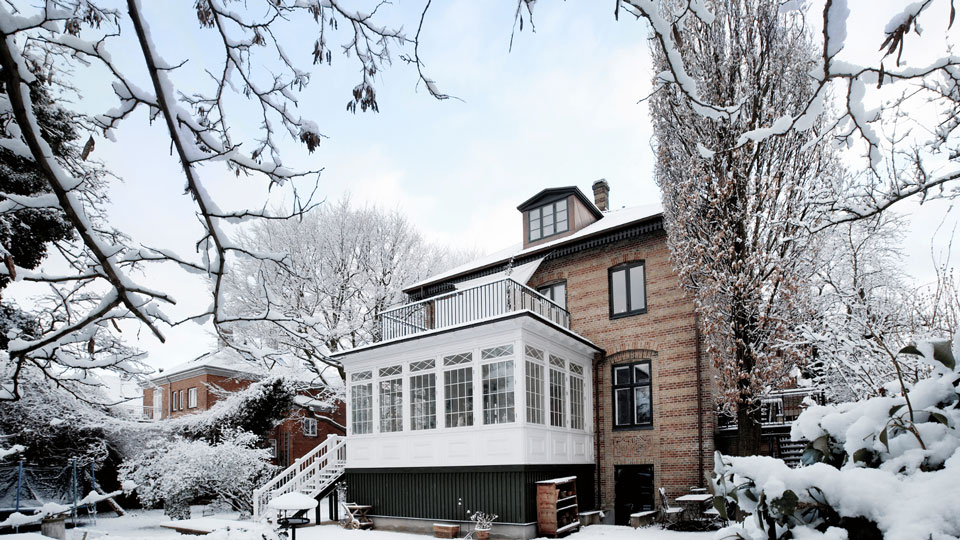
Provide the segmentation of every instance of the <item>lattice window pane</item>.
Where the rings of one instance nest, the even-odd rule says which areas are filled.
[[[379,377],[389,377],[399,375],[402,373],[402,365],[396,365],[394,366],[385,367],[379,369]]]
[[[525,348],[525,356],[541,361],[543,361],[544,357],[544,352],[528,345]]]
[[[373,429],[373,409],[372,386],[371,382],[366,384],[353,385],[351,388],[352,434],[365,434],[372,433]]]
[[[411,430],[436,429],[436,384],[435,374],[431,373],[410,377]]]
[[[565,427],[564,401],[565,385],[565,376],[564,372],[554,369],[550,369],[550,426]]]
[[[372,379],[372,371],[362,371],[364,372],[359,372],[351,374],[351,381],[355,382],[359,381],[368,380]]]
[[[584,368],[581,366],[577,364],[571,363],[570,366],[570,370],[572,374],[581,375],[583,374]]]
[[[515,421],[514,364],[511,360],[482,365],[483,412],[484,424],[510,423]]]
[[[443,362],[444,366],[449,366],[463,364],[472,362],[472,352],[467,352],[454,355],[446,356]]]
[[[571,376],[570,381],[571,424],[571,429],[584,430],[584,404],[583,379],[579,377]]]
[[[452,427],[473,426],[473,383],[472,366],[458,369],[445,371],[444,376],[445,427]]]
[[[382,380],[379,383],[380,415],[380,432],[393,432],[402,431],[402,379]]]
[[[526,363],[526,398],[527,404],[526,415],[526,419],[528,423],[544,424],[544,396],[543,392],[544,376],[544,367],[540,364],[528,360]]]
[[[435,368],[435,359],[427,359],[429,360],[420,361],[411,363],[409,368],[411,372],[416,372],[428,370]]]
[[[550,365],[563,369],[566,367],[566,361],[561,358],[557,357],[553,355],[550,355]]]
[[[481,360],[492,359],[512,355],[513,353],[513,345],[508,344],[492,348],[484,349],[481,352]]]

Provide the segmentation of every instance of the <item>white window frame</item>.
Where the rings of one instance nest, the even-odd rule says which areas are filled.
[[[373,387],[372,372],[368,371],[364,371],[351,374],[350,397],[350,429],[351,435],[356,435],[373,434],[375,422],[373,417],[375,408]],[[358,396],[358,390],[363,390],[366,396]],[[367,399],[362,408],[358,406],[365,397]],[[364,428],[358,431],[358,427]],[[365,416],[361,415],[366,412]]]
[[[162,415],[162,397],[164,393],[161,389],[154,389],[153,394],[153,419],[156,420],[160,419]]]
[[[547,397],[549,404],[548,411],[549,421],[549,425],[553,427],[563,428],[567,428],[567,417],[566,410],[568,398],[567,399],[566,360],[551,354],[548,369],[548,393]],[[559,394],[555,396],[555,389],[559,386]],[[555,376],[557,376],[559,381],[559,385],[555,384]],[[555,405],[559,405],[559,409],[555,409]],[[562,363],[562,367],[556,363]]]
[[[544,391],[545,369],[543,364],[544,354],[542,350],[525,344],[524,350],[525,372],[526,422],[543,426],[546,422],[544,411]]]
[[[443,428],[451,428],[471,427],[476,425],[475,413],[477,384],[474,379],[478,371],[473,360],[474,355],[472,351],[462,353],[442,356],[442,367],[442,381],[438,381],[442,390],[442,404]],[[452,384],[448,383],[448,377],[452,373],[461,371],[466,370],[466,376]],[[463,405],[462,410],[450,411],[449,406],[454,403]],[[462,388],[463,392],[457,392],[456,396],[452,396],[451,388]],[[457,418],[457,424],[452,425],[451,418]],[[458,423],[462,420],[463,424]]]
[[[408,367],[409,373],[407,380],[410,409],[409,418],[411,431],[433,430],[438,427],[438,405],[439,393],[437,373],[434,360],[411,363]],[[426,391],[431,387],[426,385],[415,387],[413,379],[432,378],[432,400],[426,399],[414,399],[421,392]],[[432,416],[432,425],[429,424]]]
[[[303,420],[303,434],[308,437],[318,437],[318,423],[317,419],[313,418],[305,417]]]
[[[404,407],[403,397],[404,393],[403,384],[403,373],[402,366],[391,366],[380,369],[377,384],[377,395],[379,402],[378,412],[379,424],[379,433],[387,433],[402,432],[404,419],[403,411]],[[386,403],[385,397],[395,396],[398,403]],[[390,390],[385,392],[385,384],[389,385]]]
[[[198,408],[198,387],[191,387],[188,391],[188,408]]]

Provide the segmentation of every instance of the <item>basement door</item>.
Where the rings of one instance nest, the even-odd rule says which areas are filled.
[[[654,471],[652,465],[622,465],[614,467],[614,492],[615,524],[620,525],[629,525],[629,514],[654,509]]]

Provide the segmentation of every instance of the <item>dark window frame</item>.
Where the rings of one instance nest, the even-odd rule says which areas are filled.
[[[654,399],[653,388],[653,376],[652,362],[649,358],[636,361],[613,364],[611,366],[612,427],[614,431],[637,430],[650,430],[654,428],[654,412],[653,403]],[[637,423],[635,417],[636,406],[635,399],[635,387],[649,387],[650,423]],[[634,420],[629,424],[618,424],[617,413],[617,393],[618,389],[629,389],[629,400],[631,415]],[[634,366],[646,364],[649,375],[649,382],[643,383],[638,383],[633,380]],[[616,369],[626,367],[630,369],[631,379],[630,383],[622,384],[616,384]]]
[[[544,239],[568,232],[570,231],[570,202],[568,197],[564,197],[545,203],[531,209],[526,212],[526,220],[528,232],[527,241],[531,243],[540,241]],[[544,235],[543,209],[549,206],[552,207],[552,222],[554,232],[548,235]],[[561,231],[557,229],[557,204],[562,202],[566,205],[566,222],[565,229]],[[535,239],[531,236],[534,230],[531,224],[531,216],[534,212],[538,212],[540,225],[538,229],[540,235]]]
[[[551,301],[565,309],[567,305],[567,280],[556,280],[540,286],[536,288],[537,293],[551,300]],[[550,290],[559,285],[563,285],[564,290],[563,295],[563,303],[558,302],[553,297],[553,293],[549,296],[543,293],[546,291]]]
[[[643,314],[647,313],[647,293],[645,259],[626,263],[619,264],[608,269],[608,291],[609,313],[611,320],[626,317]],[[631,301],[631,289],[630,270],[636,267],[643,267],[643,307],[638,309],[632,309]],[[614,296],[613,275],[621,271],[625,272],[625,299],[627,306],[627,310],[621,313],[614,313]]]

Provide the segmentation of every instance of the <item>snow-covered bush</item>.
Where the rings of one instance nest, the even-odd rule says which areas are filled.
[[[190,517],[189,504],[200,499],[211,499],[227,504],[242,513],[250,513],[252,509],[252,492],[274,474],[276,467],[269,463],[270,455],[269,450],[256,448],[257,436],[241,431],[225,431],[218,442],[210,443],[204,440],[187,440],[177,437],[170,439],[163,437],[149,441],[141,454],[124,462],[121,468],[121,480],[136,483],[136,495],[145,506],[155,506],[162,503],[166,514],[175,519],[186,519]]]
[[[740,458],[717,455],[715,469],[716,507],[725,515],[726,503],[732,502],[749,515],[745,520],[719,531],[717,538],[740,538],[754,540],[816,539],[831,540],[943,540],[960,538],[960,394],[960,370],[955,359],[960,358],[960,336],[952,344],[946,341],[905,348],[900,354],[914,354],[933,366],[933,376],[889,395],[856,402],[822,406],[810,405],[792,426],[791,438],[811,440],[803,456],[804,466],[793,470],[779,459],[757,456]]]

